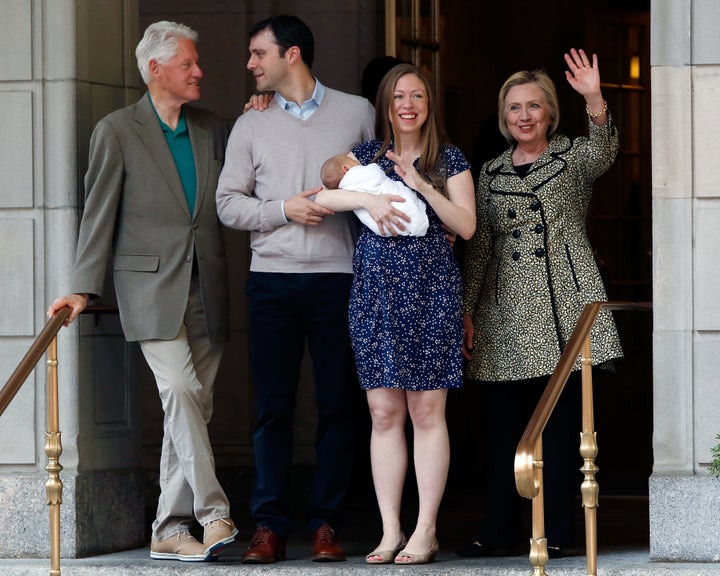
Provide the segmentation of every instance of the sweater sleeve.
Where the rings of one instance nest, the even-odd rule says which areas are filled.
[[[235,229],[265,232],[287,224],[282,207],[282,200],[274,199],[259,199],[253,194],[256,174],[253,162],[252,141],[252,130],[246,116],[241,116],[235,124],[229,137],[224,166],[220,175],[216,195],[217,210],[219,219],[225,226]]]

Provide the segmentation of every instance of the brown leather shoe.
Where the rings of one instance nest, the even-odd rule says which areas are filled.
[[[241,557],[242,563],[257,564],[266,564],[284,560],[286,556],[286,544],[280,537],[265,526],[258,526],[248,547]]]
[[[322,524],[315,532],[312,539],[313,545],[311,559],[317,562],[329,562],[344,561],[345,557],[344,548],[336,541],[334,530],[327,524]]]

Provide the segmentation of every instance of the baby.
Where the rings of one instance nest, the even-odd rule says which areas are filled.
[[[363,166],[357,160],[345,155],[336,155],[327,160],[321,168],[321,179],[325,187],[329,189],[341,189],[378,194],[389,194],[403,197],[406,202],[392,202],[393,206],[407,215],[411,218],[410,222],[404,222],[404,230],[396,229],[397,234],[409,236],[425,236],[429,225],[425,204],[420,200],[415,192],[400,181],[396,181],[388,177],[377,164],[373,163]],[[372,230],[376,234],[390,237],[389,233],[381,234],[377,224],[366,209],[353,210],[362,223]]]

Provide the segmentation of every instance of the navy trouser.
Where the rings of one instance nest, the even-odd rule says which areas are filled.
[[[250,501],[252,514],[258,525],[264,525],[286,539],[292,528],[292,513],[290,499],[290,474],[293,457],[293,422],[300,369],[306,343],[312,362],[317,410],[316,463],[308,514],[308,528],[312,533],[325,522],[337,529],[341,521],[340,511],[351,484],[354,435],[354,366],[348,332],[348,305],[352,274],[328,273],[304,274],[250,272],[246,289],[248,297],[250,354],[256,392],[256,419],[254,433],[255,479]]]

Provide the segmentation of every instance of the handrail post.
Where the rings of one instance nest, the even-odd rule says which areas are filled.
[[[49,474],[46,484],[47,503],[49,507],[50,539],[50,557],[51,565],[50,576],[60,576],[60,508],[62,501],[62,491],[63,485],[58,473],[62,470],[59,460],[62,450],[61,437],[59,429],[59,412],[57,362],[57,335],[51,342],[48,348],[47,371],[48,388],[47,399],[47,428],[45,448],[45,452],[48,458],[47,470]]]
[[[51,576],[60,576],[60,507],[62,500],[62,483],[59,476],[62,467],[59,462],[62,451],[62,447],[59,426],[58,378],[57,367],[57,334],[72,312],[71,307],[67,306],[62,308],[46,322],[45,327],[35,339],[18,366],[0,391],[0,416],[2,415],[28,377],[36,367],[43,355],[47,353],[47,428],[45,446],[45,452],[48,458],[46,469],[49,475],[46,484],[47,503],[49,507]]]
[[[544,565],[547,561],[547,546],[544,542],[545,556],[540,552],[541,539],[536,532],[536,526],[541,526],[544,535],[544,516],[542,466],[542,434],[570,374],[579,358],[581,363],[582,377],[582,428],[580,442],[580,453],[583,458],[583,465],[580,471],[585,475],[581,487],[582,500],[585,516],[587,567],[587,576],[597,576],[597,512],[599,489],[595,476],[598,470],[595,461],[598,449],[594,427],[591,343],[590,331],[601,310],[652,311],[652,302],[594,302],[586,305],[538,403],[518,445],[515,456],[515,482],[519,494],[533,501],[533,535],[530,558],[535,568],[534,574],[544,575]]]
[[[581,358],[582,382],[582,429],[580,445],[580,453],[583,458],[583,465],[580,471],[585,475],[581,486],[582,504],[584,509],[586,544],[586,563],[588,576],[597,576],[597,512],[599,489],[595,476],[599,469],[594,463],[598,452],[596,434],[594,426],[592,368],[590,335],[589,331],[583,342]]]
[[[548,560],[547,538],[545,537],[544,516],[543,461],[542,436],[541,434],[537,440],[533,454],[533,464],[535,468],[534,476],[536,485],[538,489],[537,495],[532,500],[532,537],[530,541],[530,551],[529,558],[530,562],[533,566],[533,576],[546,576],[545,566]]]

